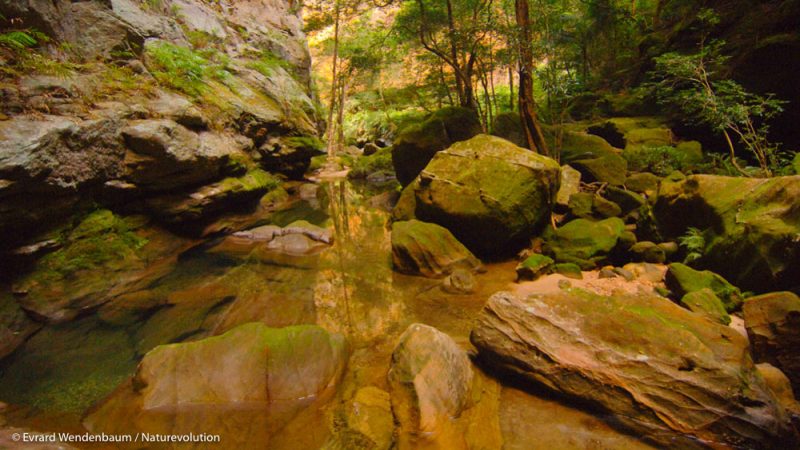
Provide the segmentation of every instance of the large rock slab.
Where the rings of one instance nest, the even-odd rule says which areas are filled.
[[[796,287],[800,278],[800,209],[796,200],[800,195],[800,176],[779,177],[763,179],[706,175],[694,175],[681,180],[662,180],[654,211],[660,230],[665,237],[673,238],[683,235],[689,226],[705,230],[706,241],[703,256],[696,265],[718,273],[742,289],[765,292]]]
[[[479,256],[507,252],[540,230],[549,219],[560,181],[560,166],[554,160],[521,148],[501,138],[485,135],[480,135],[468,140],[457,143],[446,150],[437,153],[412,185],[406,189],[414,189],[415,216],[420,220],[439,224],[450,230],[456,238]]]
[[[745,324],[751,342],[754,359],[759,362],[767,362],[779,368],[789,377],[796,392],[800,392],[800,299],[797,295],[790,292],[776,292],[753,297],[744,302],[743,309]]]
[[[614,413],[617,421],[640,434],[668,446],[699,447],[698,440],[714,445],[753,448],[788,448],[796,443],[788,417],[760,376],[750,358],[746,339],[733,329],[710,321],[655,295],[621,295],[606,297],[576,289],[561,292],[520,298],[503,291],[492,296],[479,317],[471,337],[481,359],[491,366],[515,374],[555,392],[580,399]]]
[[[126,173],[125,179],[144,189],[153,191],[166,190],[199,184],[220,178],[222,171],[229,163],[231,155],[240,151],[239,145],[233,139],[210,132],[199,134],[193,132],[171,120],[165,119],[133,121],[121,131],[122,135],[129,150],[125,158]]]
[[[447,148],[454,143],[469,139],[481,132],[480,122],[475,111],[466,108],[452,107],[442,109],[432,114],[422,122],[405,128],[400,133],[392,149],[392,159],[398,181],[404,185],[409,184],[426,166],[436,153]]]
[[[479,268],[482,263],[445,228],[438,225],[414,220],[393,223],[391,239],[392,247],[392,259],[394,269],[400,272],[421,275],[434,278],[446,276],[459,268],[471,270]]]

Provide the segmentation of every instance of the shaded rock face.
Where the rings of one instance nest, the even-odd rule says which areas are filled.
[[[391,239],[393,268],[397,271],[410,274],[416,274],[434,278],[442,277],[451,273],[460,268],[470,270],[478,269],[481,265],[479,260],[445,228],[438,225],[414,220],[393,223]]]
[[[458,143],[436,155],[413,183],[405,190],[414,189],[414,213],[418,219],[438,224],[450,230],[456,238],[479,256],[496,254],[508,251],[541,229],[550,216],[560,182],[560,166],[553,160],[521,148],[503,139],[486,135],[479,135],[469,140]],[[405,192],[397,204],[404,202]]]
[[[426,448],[461,449],[500,448],[502,444],[497,416],[497,386],[492,382],[483,378],[473,367],[466,353],[447,335],[429,326],[421,324],[412,324],[401,336],[399,342],[392,355],[392,361],[388,376],[392,408],[395,420],[399,425],[397,448],[402,449]]]
[[[788,292],[778,292],[752,297],[744,303],[743,309],[745,324],[752,346],[754,359],[759,362],[767,362],[781,369],[789,377],[796,392],[800,392],[800,355],[797,350],[800,346],[800,298],[795,294]]]
[[[451,107],[442,109],[432,114],[421,123],[410,126],[401,131],[392,149],[392,160],[398,181],[404,185],[409,184],[427,165],[436,153],[449,147],[457,142],[469,139],[481,132],[481,126],[476,112],[470,109],[457,107]]]
[[[699,441],[749,448],[774,448],[794,445],[794,432],[786,414],[757,372],[750,358],[746,339],[731,328],[714,323],[684,309],[661,297],[645,295],[603,297],[580,290],[572,289],[561,293],[521,298],[502,292],[491,297],[481,314],[471,336],[481,359],[491,366],[514,374],[558,393],[579,398],[612,412],[620,423],[667,446],[700,447]]]
[[[659,198],[653,210],[663,236],[671,237],[682,236],[690,226],[706,231],[706,245],[702,258],[697,262],[698,266],[718,273],[743,289],[761,292],[793,288],[800,278],[800,238],[800,209],[796,200],[800,195],[800,176],[780,177],[769,179],[738,178],[707,175],[694,175],[680,181],[663,181],[659,190]]]

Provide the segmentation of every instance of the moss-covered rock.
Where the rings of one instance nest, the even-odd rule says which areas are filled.
[[[557,193],[556,204],[561,207],[568,207],[571,196],[580,192],[581,173],[568,165],[564,165],[561,169],[560,187]]]
[[[633,191],[613,186],[609,186],[601,193],[604,197],[618,205],[621,209],[621,214],[626,214],[638,209],[645,205],[646,201],[642,196]]]
[[[641,172],[639,173],[635,173],[630,175],[626,178],[625,187],[631,191],[641,194],[645,194],[651,197],[657,195],[660,179],[658,176],[648,172]]]
[[[372,174],[379,172],[394,176],[394,167],[392,162],[391,147],[380,148],[372,154],[360,157],[355,162],[348,173],[348,178],[353,179],[365,179]]]
[[[481,132],[481,126],[476,112],[470,109],[457,107],[448,107],[434,112],[421,123],[409,126],[401,130],[392,149],[392,159],[398,181],[404,185],[409,184],[427,165],[436,153],[447,148],[457,142],[469,139]]]
[[[731,284],[721,276],[708,270],[698,271],[682,263],[673,263],[669,265],[665,280],[667,286],[677,297],[682,297],[687,294],[708,288],[722,300],[726,311],[732,312],[738,309],[741,305],[743,300],[740,290]]]
[[[732,328],[717,324],[676,305],[667,299],[651,294],[601,296],[577,288],[549,294],[535,294],[523,299],[503,291],[492,295],[480,315],[470,336],[481,361],[502,373],[512,373],[555,393],[572,396],[613,413],[618,423],[667,447],[693,448],[700,441],[713,445],[764,448],[792,446],[797,444],[790,419],[768,388],[749,357],[747,339]]]
[[[641,241],[634,244],[628,249],[636,261],[643,261],[649,263],[664,263],[666,260],[666,254],[663,249],[659,247],[656,243],[649,241]]]
[[[497,114],[492,124],[491,134],[505,139],[523,148],[527,148],[527,140],[522,128],[519,114],[514,112]]]
[[[520,263],[516,267],[517,281],[526,280],[534,280],[547,272],[554,263],[553,259],[547,256],[540,254],[533,254]]]
[[[229,177],[217,182],[192,191],[159,196],[145,200],[146,207],[152,215],[167,223],[174,224],[185,224],[204,220],[223,212],[255,204],[265,193],[280,186],[280,180],[271,174],[260,169],[254,169],[239,177]]]
[[[469,140],[457,143],[448,149],[437,154],[415,182],[415,216],[421,220],[436,223],[449,229],[458,239],[479,256],[510,252],[543,227],[549,218],[559,184],[560,166],[553,160],[521,148],[503,139],[486,135],[479,135]]]
[[[684,235],[690,226],[704,231],[706,242],[702,257],[696,264],[719,273],[744,289],[762,292],[796,287],[800,278],[800,240],[796,239],[800,231],[800,210],[797,206],[797,200],[800,196],[800,176],[777,177],[770,179],[737,178],[707,175],[695,175],[688,178],[662,181],[657,201],[653,210],[662,236],[666,238],[676,238]]]
[[[87,216],[70,232],[63,239],[63,247],[38,261],[32,272],[12,286],[19,297],[20,305],[29,312],[48,321],[63,321],[72,319],[84,310],[93,308],[107,300],[104,296],[113,287],[122,281],[118,277],[122,273],[143,268],[146,262],[142,258],[142,249],[149,241],[136,230],[143,224],[140,218],[123,218],[107,210],[97,210]]]
[[[324,155],[324,145],[320,139],[314,136],[294,136],[269,139],[260,146],[258,150],[261,166],[268,171],[281,173],[293,178],[300,178],[309,168],[312,157]]]
[[[597,181],[614,185],[620,185],[624,183],[627,170],[627,163],[618,150],[614,149],[611,145],[600,137],[580,132],[570,131],[563,131],[561,145],[561,161],[568,164],[581,172],[588,181]],[[546,135],[550,145],[555,146],[554,130],[549,130]]]
[[[393,268],[399,272],[422,275],[428,277],[442,277],[453,272],[456,268],[476,269],[480,267],[480,261],[445,228],[435,224],[422,222],[415,220],[393,222],[391,235]]]
[[[725,308],[721,299],[709,288],[704,288],[699,290],[687,293],[680,299],[680,303],[692,311],[703,315],[716,322],[726,325],[730,324],[731,320]]]
[[[557,263],[552,266],[553,272],[560,274],[568,278],[577,279],[583,279],[583,276],[581,268],[579,265],[572,263]]]
[[[576,219],[555,230],[548,228],[543,236],[545,240],[545,247],[558,263],[577,263],[582,269],[589,270],[594,268],[596,264],[606,259],[615,248],[621,235],[625,230],[624,222],[618,218],[610,218],[600,221],[594,221],[586,219]]]

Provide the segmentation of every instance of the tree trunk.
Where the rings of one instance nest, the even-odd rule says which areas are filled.
[[[533,93],[533,58],[531,46],[531,35],[528,0],[515,0],[516,19],[519,31],[519,107],[522,126],[529,148],[549,157],[549,151],[536,114]]]
[[[327,151],[329,159],[334,157],[337,147],[337,137],[335,127],[333,122],[334,118],[334,111],[336,106],[338,75],[338,61],[339,39],[339,32],[341,9],[340,0],[335,0],[334,11],[334,44],[332,62],[332,76],[331,83],[330,104],[327,123],[328,127],[328,142]]]

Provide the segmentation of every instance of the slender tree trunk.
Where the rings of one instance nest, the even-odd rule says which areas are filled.
[[[549,157],[549,151],[540,126],[535,109],[535,103],[533,95],[533,58],[531,44],[531,35],[528,0],[515,0],[516,19],[519,30],[519,107],[522,126],[529,148]]]
[[[512,66],[509,63],[508,70],[509,94],[509,107],[510,111],[514,111],[515,100],[514,95],[514,77],[513,73],[514,73]]]
[[[327,151],[329,159],[334,157],[338,146],[336,139],[336,134],[335,127],[333,123],[334,115],[334,111],[336,107],[337,88],[338,80],[338,66],[339,34],[341,7],[340,0],[335,0],[334,11],[334,44],[332,62],[331,92],[330,97],[330,104],[327,123],[329,128],[328,131],[328,144]]]

